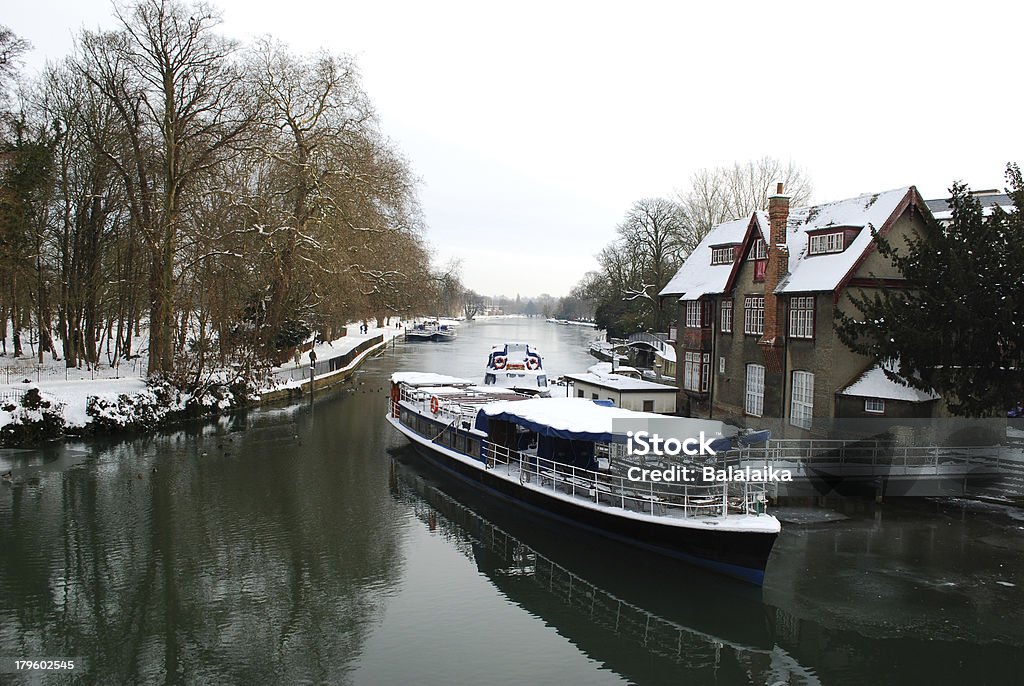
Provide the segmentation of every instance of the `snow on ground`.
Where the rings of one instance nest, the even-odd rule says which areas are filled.
[[[144,331],[142,336],[133,339],[133,350],[142,351],[142,355],[132,360],[123,360],[116,366],[109,366],[106,349],[101,346],[101,363],[94,368],[66,368],[60,341],[56,342],[58,360],[47,352],[41,365],[37,356],[16,358],[0,355],[0,402],[19,404],[26,391],[37,387],[45,400],[55,401],[63,406],[61,412],[67,427],[82,427],[92,421],[86,410],[89,397],[97,397],[110,401],[106,410],[113,412],[120,395],[136,396],[147,391],[145,376],[148,359],[145,350],[148,339]],[[404,333],[404,328],[394,326],[398,319],[389,319],[382,328],[371,327],[365,334],[359,332],[361,321],[347,325],[347,335],[334,341],[322,343],[315,346],[318,360],[322,361],[345,354],[364,341],[383,334],[385,342]],[[14,422],[16,413],[0,410],[0,427]],[[290,361],[274,370],[296,369],[295,363]],[[300,366],[308,366],[308,352],[302,355]],[[26,342],[23,349],[27,355],[35,350]],[[13,342],[8,337],[7,350],[13,351]]]
[[[146,390],[145,381],[140,377],[133,378],[62,381],[48,381],[26,384],[0,384],[0,398],[11,400],[22,395],[31,388],[38,388],[45,398],[54,398],[63,405],[62,412],[66,425],[72,427],[81,427],[90,422],[91,418],[86,413],[88,397],[98,396],[114,400],[121,394],[134,394]],[[13,417],[12,413],[0,410],[0,427],[12,422]]]

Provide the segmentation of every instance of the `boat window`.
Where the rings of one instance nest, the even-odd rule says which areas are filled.
[[[495,384],[496,380],[496,376],[490,372],[485,375],[485,385],[491,385]]]
[[[537,378],[538,386],[541,387],[546,387],[547,385],[547,381],[546,376],[540,374]]]

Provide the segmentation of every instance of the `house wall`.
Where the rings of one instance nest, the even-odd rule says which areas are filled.
[[[879,419],[922,419],[932,417],[936,401],[916,403],[896,400],[885,400],[885,413],[873,413],[864,411],[865,398],[859,397],[837,395],[835,401],[835,417],[840,418]]]
[[[637,411],[643,411],[644,401],[654,401],[654,407],[653,412],[664,414],[674,414],[676,410],[676,389],[633,391],[621,391],[617,389],[611,389],[581,381],[573,381],[573,396],[592,400],[595,393],[598,399],[609,400],[615,403],[617,407]]]

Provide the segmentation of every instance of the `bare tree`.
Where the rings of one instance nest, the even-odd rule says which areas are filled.
[[[250,117],[240,105],[241,81],[230,60],[236,45],[214,33],[220,18],[206,5],[186,5],[167,0],[140,0],[136,4],[115,10],[123,28],[114,33],[83,34],[80,73],[116,110],[123,125],[125,143],[107,151],[128,191],[132,217],[145,235],[150,261],[149,294],[150,314],[149,372],[172,370],[175,346],[175,264],[186,202],[221,161],[250,125]]]
[[[776,182],[783,182],[793,205],[804,205],[810,198],[812,186],[806,172],[791,161],[784,163],[772,157],[764,157],[758,160],[721,167],[700,169],[691,176],[689,189],[677,191],[676,195],[683,207],[689,227],[698,242],[717,224],[748,215],[753,211],[765,209]]]

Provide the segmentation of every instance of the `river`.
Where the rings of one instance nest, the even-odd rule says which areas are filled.
[[[384,421],[387,376],[396,369],[425,370],[480,378],[490,344],[524,339],[541,348],[550,375],[583,370],[594,361],[585,352],[594,330],[523,319],[473,321],[450,343],[397,344],[367,364],[347,386],[293,406],[268,407],[146,438],[68,443],[39,450],[0,451],[0,469],[14,468],[17,483],[0,486],[0,657],[74,657],[78,668],[71,675],[0,674],[2,683],[337,684],[865,684],[1007,683],[1019,680],[1024,654],[1024,513],[1014,508],[962,500],[836,501],[778,508],[783,527],[761,590],[551,527],[490,502],[423,465]]]

